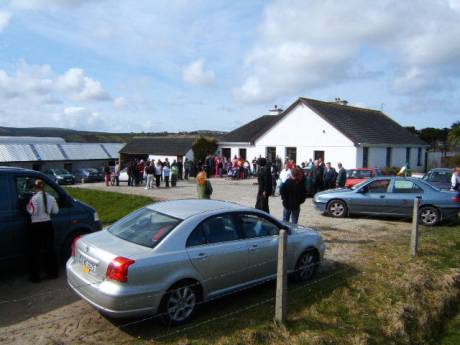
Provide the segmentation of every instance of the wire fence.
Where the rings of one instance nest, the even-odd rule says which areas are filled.
[[[266,304],[274,303],[275,296],[260,299],[249,305],[232,310],[221,315],[212,316],[202,321],[198,321],[186,326],[175,328],[172,332],[170,326],[165,329],[162,333],[148,338],[150,340],[158,340],[179,335],[210,323],[229,318]],[[328,289],[334,289],[342,285],[352,267],[350,266],[344,269],[336,270],[332,273],[323,275],[312,281],[296,286],[289,286],[288,293],[291,294],[297,291],[317,285],[330,279],[337,279],[335,283],[328,286]],[[11,328],[0,332],[0,337],[12,334],[17,334],[28,333],[31,329],[38,328],[51,324],[58,323],[64,320],[81,317],[89,311],[83,309],[80,313],[76,313],[39,322],[20,328]],[[197,282],[185,286],[194,289],[213,280],[222,279],[231,275],[241,274],[251,268],[255,269],[268,265],[274,264],[277,260],[276,255],[275,258],[239,269],[205,278]],[[69,286],[62,288],[52,289],[47,291],[18,298],[9,298],[6,296],[0,299],[0,305],[10,303],[16,303],[28,300],[34,300],[38,298],[53,294],[72,291]],[[212,302],[218,298],[224,297],[230,294],[241,293],[249,289],[255,288],[268,282],[274,280],[272,276],[255,283],[209,299],[198,301],[197,306]],[[117,329],[126,329],[137,325],[141,325],[153,319],[160,318],[164,316],[168,316],[168,311],[160,311],[160,312],[143,318],[114,325]],[[360,221],[365,220],[378,218],[387,214],[390,210],[380,215],[376,214],[359,218],[341,219],[339,224],[335,225],[342,228],[350,223],[354,223],[357,227],[361,226]],[[364,232],[360,232],[358,235],[350,233],[342,236],[340,240],[345,240],[354,241],[358,236],[361,240],[368,241],[376,241],[375,235]],[[145,300],[151,299],[164,296],[165,291],[158,292],[136,297]],[[73,287],[78,289],[88,286],[97,286],[105,281],[105,277],[93,282],[78,285]],[[397,217],[398,220],[405,221],[410,220],[413,216]],[[82,340],[85,334],[78,334],[72,341]],[[340,266],[340,263],[332,260],[325,260],[330,264]],[[444,224],[448,226],[453,225],[458,225],[458,221],[452,221]],[[322,229],[322,224],[313,224],[312,227],[321,226],[320,232],[325,231],[329,229]],[[168,293],[172,293],[185,287],[182,286],[176,289],[168,290]],[[430,234],[428,233],[421,238],[431,238]],[[313,296],[324,292],[323,290],[318,290]],[[134,299],[130,299],[126,304],[132,304]],[[297,270],[291,270],[290,274],[295,274]],[[123,308],[123,303],[116,307]],[[393,211],[398,211],[400,208],[394,208]],[[318,265],[321,263],[316,263],[313,265]],[[341,280],[337,278],[343,276]],[[209,260],[214,259],[210,256]],[[305,269],[300,267],[298,270]]]

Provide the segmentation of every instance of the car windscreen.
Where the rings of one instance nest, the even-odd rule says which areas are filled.
[[[130,214],[112,225],[108,230],[109,232],[118,237],[127,241],[151,248],[155,247],[163,238],[181,222],[181,220],[152,210],[147,208],[143,208]]]
[[[363,186],[368,183],[368,180],[366,180],[364,181],[359,183],[351,187],[352,190],[356,190],[361,188]]]
[[[440,191],[440,189],[434,186],[428,182],[427,182],[424,180],[418,180],[416,184],[420,185],[420,187],[424,188],[428,188],[436,191]]]
[[[55,169],[54,172],[58,175],[65,175],[70,173],[67,170],[63,169]]]

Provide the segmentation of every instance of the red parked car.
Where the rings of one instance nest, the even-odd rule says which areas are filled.
[[[349,169],[347,170],[347,174],[346,187],[349,188],[370,178],[377,176],[382,176],[383,174],[381,170],[376,168],[358,168],[354,169]]]

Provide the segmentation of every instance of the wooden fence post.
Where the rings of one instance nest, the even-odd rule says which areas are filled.
[[[412,226],[411,239],[410,250],[412,257],[416,257],[417,255],[418,250],[419,230],[419,210],[420,198],[416,197],[414,200],[413,213]]]
[[[282,323],[286,322],[287,316],[287,264],[286,259],[287,237],[287,230],[281,229],[279,235],[278,257],[277,268],[277,279],[276,294],[275,317],[275,321]]]

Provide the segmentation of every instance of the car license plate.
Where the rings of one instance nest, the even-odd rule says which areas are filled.
[[[86,259],[81,256],[80,257],[79,262],[82,264],[83,268],[83,272],[88,273],[94,273],[96,270],[96,264],[93,263]]]

